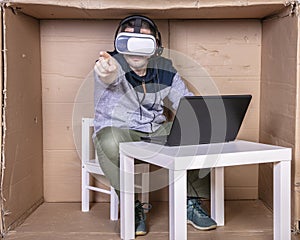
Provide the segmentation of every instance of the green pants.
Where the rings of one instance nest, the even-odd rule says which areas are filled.
[[[137,131],[128,129],[122,129],[114,127],[105,127],[99,131],[96,135],[94,139],[94,143],[97,153],[100,165],[105,175],[109,180],[111,184],[115,189],[119,196],[120,184],[120,173],[119,169],[120,165],[119,148],[119,143],[124,142],[139,141],[142,136],[148,135],[149,134]],[[187,176],[187,196],[189,197],[210,198],[210,177],[209,170],[204,170],[206,176],[201,178],[199,176],[199,170],[189,170]],[[171,124],[167,123],[161,126],[158,130],[150,135],[165,135],[169,133],[170,128]],[[203,169],[200,175],[203,176]]]

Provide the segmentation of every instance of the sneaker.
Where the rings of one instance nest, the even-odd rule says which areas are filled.
[[[187,204],[187,223],[190,224],[195,228],[199,230],[209,230],[214,229],[217,227],[217,223],[212,219],[208,216],[208,214],[204,211],[200,205],[200,204],[197,199],[188,199]]]
[[[147,230],[145,220],[146,222],[146,218],[144,210],[150,210],[152,207],[152,205],[148,203],[142,203],[138,200],[136,200],[135,203],[135,235],[138,236],[142,236],[147,234]],[[142,207],[147,204],[149,206],[147,207]]]

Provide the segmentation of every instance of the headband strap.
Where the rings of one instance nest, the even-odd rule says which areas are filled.
[[[137,18],[135,19],[134,28],[134,33],[140,33],[141,28],[142,24],[142,19],[141,18]]]

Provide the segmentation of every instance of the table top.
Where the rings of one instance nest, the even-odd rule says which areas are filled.
[[[134,142],[120,143],[120,153],[155,165],[169,169],[178,170],[196,169],[218,167],[232,166],[241,165],[273,162],[286,161],[291,161],[291,148],[287,148],[279,146],[265,144],[241,140],[237,140],[232,142],[182,146],[170,147],[152,143],[142,142]]]

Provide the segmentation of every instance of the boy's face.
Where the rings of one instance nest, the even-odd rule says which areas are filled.
[[[148,62],[149,56],[145,56],[129,55],[124,54],[124,57],[127,62],[132,69],[135,70],[139,70],[146,69]],[[140,33],[145,34],[151,35],[151,33],[150,29],[142,28],[141,27]],[[134,28],[131,28],[129,27],[125,29],[125,32],[134,32]]]

